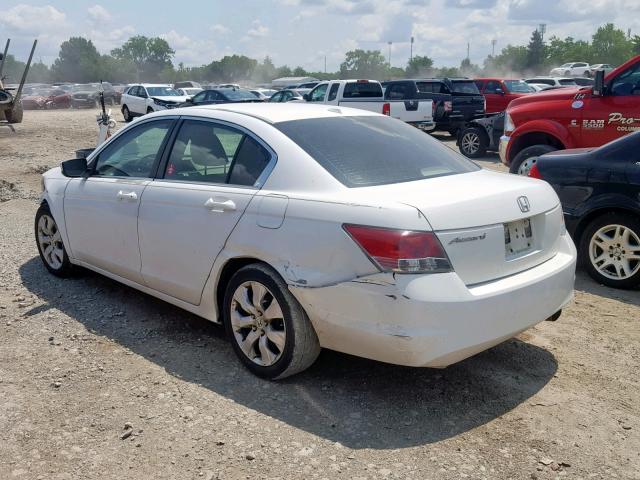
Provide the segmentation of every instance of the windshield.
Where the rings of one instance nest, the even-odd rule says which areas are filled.
[[[149,96],[180,96],[179,92],[168,86],[162,87],[146,87]]]
[[[452,81],[452,89],[453,93],[462,93],[475,94],[479,94],[479,91],[474,81],[470,80],[466,81]]]
[[[256,96],[250,91],[246,90],[235,90],[230,89],[226,90],[221,90],[221,92],[227,99],[232,100],[255,100]]]
[[[514,93],[529,93],[533,91],[531,87],[528,84],[521,80],[504,80],[504,84],[508,87],[509,92]]]
[[[383,95],[382,88],[380,84],[376,82],[358,82],[347,83],[344,88],[343,98],[369,98],[382,97]]]
[[[71,91],[73,92],[88,91],[97,91],[99,88],[99,84],[81,84],[73,86],[73,87]]]
[[[479,167],[418,129],[398,120],[382,116],[345,116],[343,117],[315,118],[277,123],[276,127],[301,147],[335,178],[347,187],[362,187],[406,182],[441,176],[476,171]]]

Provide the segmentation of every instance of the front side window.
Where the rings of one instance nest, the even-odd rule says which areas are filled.
[[[640,63],[636,63],[620,74],[611,82],[610,90],[611,95],[618,96],[640,95]]]
[[[447,175],[475,171],[479,169],[475,164],[457,154],[436,140],[404,122],[383,116],[345,116],[341,117],[316,118],[276,123],[275,127],[289,137],[303,149],[334,177],[347,187],[361,187],[406,182]]]
[[[485,93],[493,94],[498,93],[503,90],[502,89],[500,82],[496,81],[489,81],[486,86],[485,91]]]
[[[281,102],[282,100],[282,93],[278,92],[270,97],[269,102]]]
[[[116,177],[127,177],[148,178],[153,177],[156,163],[159,159],[163,143],[171,127],[173,121],[168,119],[144,123],[127,131],[115,139],[99,153],[93,169],[93,176]]]
[[[407,85],[403,84],[396,84],[392,85],[388,88],[387,99],[394,100],[402,100],[407,98]]]
[[[208,91],[202,91],[194,96],[192,100],[193,100],[193,103],[196,103],[203,102],[205,98],[208,93]]]
[[[318,86],[311,92],[310,102],[320,102],[324,100],[324,98],[328,85],[329,84],[322,84]]]
[[[503,80],[510,93],[530,93],[533,91],[528,84],[521,80]]]

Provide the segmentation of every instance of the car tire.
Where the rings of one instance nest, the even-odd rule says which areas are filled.
[[[34,225],[36,242],[38,251],[46,269],[51,273],[59,277],[68,277],[73,273],[74,268],[69,259],[59,229],[47,204],[43,203],[39,208],[36,213]]]
[[[18,101],[11,110],[7,110],[4,112],[5,118],[9,124],[14,124],[21,123],[23,120],[24,111],[22,102]]]
[[[125,122],[131,122],[133,118],[131,114],[127,105],[123,105],[122,110],[122,112]]]
[[[226,287],[223,305],[223,320],[227,334],[235,352],[241,361],[251,372],[260,377],[270,379],[281,379],[299,373],[313,364],[320,352],[320,347],[317,335],[304,309],[289,290],[285,282],[276,271],[267,265],[256,263],[243,267],[234,274]],[[254,301],[254,295],[262,297]]]
[[[595,281],[613,288],[628,289],[640,285],[640,221],[638,217],[622,213],[609,212],[596,218],[588,224],[580,238],[579,253],[580,262]]]
[[[483,156],[486,154],[488,145],[488,139],[485,131],[478,127],[466,127],[459,134],[459,151],[465,156],[469,158],[478,158]]]
[[[510,168],[510,173],[527,176],[531,167],[537,160],[537,158],[543,155],[557,150],[557,148],[550,145],[540,144],[542,145],[535,145],[525,148],[518,153],[511,163]]]

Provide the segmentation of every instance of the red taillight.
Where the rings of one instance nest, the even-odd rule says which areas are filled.
[[[390,103],[384,103],[383,106],[382,110],[382,114],[385,115],[390,116]]]
[[[453,111],[452,110],[452,102],[450,101],[445,101],[444,104],[444,111],[449,112]]]
[[[433,232],[429,232],[393,229],[346,224],[342,227],[382,271],[390,271],[402,273],[439,273],[451,271],[451,264],[439,240]]]
[[[532,167],[530,169],[528,175],[530,177],[538,179],[542,179],[542,177],[539,170],[537,166],[538,165],[534,163]]]

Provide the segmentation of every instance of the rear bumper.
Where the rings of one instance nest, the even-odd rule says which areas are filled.
[[[422,130],[429,131],[434,130],[435,126],[434,122],[430,121],[420,121],[416,122],[406,122],[410,125],[413,126]]]
[[[550,317],[572,299],[577,254],[569,235],[563,235],[560,251],[551,259],[533,268],[502,279],[470,287],[466,286],[455,273],[427,275],[400,275],[378,274],[327,287],[313,288],[289,287],[309,315],[323,347],[363,357],[399,365],[422,367],[445,367],[500,343]]]
[[[508,157],[507,158],[508,152],[508,145],[510,140],[509,136],[504,135],[500,137],[499,148],[499,156],[501,161],[504,165],[509,166]]]

